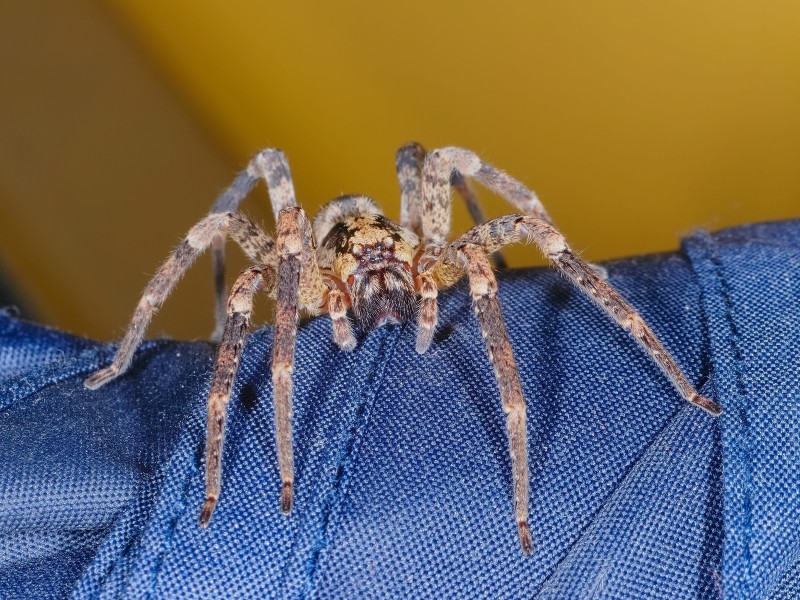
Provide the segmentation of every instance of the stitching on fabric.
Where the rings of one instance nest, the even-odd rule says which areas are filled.
[[[734,318],[734,309],[730,286],[724,273],[724,267],[716,252],[716,243],[709,235],[708,243],[709,251],[708,255],[718,279],[725,310],[725,318],[728,325],[730,350],[734,359],[734,369],[738,400],[733,407],[738,418],[744,440],[742,447],[744,459],[745,489],[744,505],[743,509],[745,522],[745,539],[743,559],[746,565],[746,591],[748,597],[752,588],[752,555],[751,551],[752,529],[752,493],[753,489],[750,440],[749,435],[750,424],[747,412],[747,389],[744,381],[743,368],[743,355],[739,345],[741,337]]]
[[[329,509],[324,512],[322,522],[322,533],[311,551],[311,557],[307,566],[307,584],[302,597],[308,597],[314,590],[315,579],[323,552],[332,542],[336,533],[338,517],[340,516],[341,506],[347,494],[347,481],[351,467],[369,423],[373,407],[385,380],[386,369],[389,363],[393,359],[396,347],[406,328],[404,326],[398,333],[384,340],[378,353],[379,356],[385,356],[384,360],[374,363],[374,373],[366,385],[367,394],[363,395],[355,416],[348,428],[352,430],[337,463],[336,476],[331,486],[330,498],[326,503]]]
[[[104,568],[103,572],[96,585],[96,589],[100,590],[104,589],[107,585],[111,576],[115,573],[117,569],[127,557],[131,550],[136,544],[137,541],[135,537],[128,538],[128,540],[119,555]],[[139,507],[134,506],[134,510]],[[125,516],[122,517],[124,520]]]
[[[10,409],[29,398],[53,386],[87,374],[97,369],[106,362],[110,362],[116,347],[102,346],[81,351],[78,355],[65,359],[56,358],[33,369],[36,373],[36,377],[29,377],[30,370],[14,375],[6,379],[0,379],[0,383],[7,388],[28,386],[28,390],[15,397],[7,404],[0,403],[0,412]],[[152,340],[143,343],[135,353],[134,360],[138,359],[152,351],[170,343],[166,340]]]
[[[107,585],[111,577],[126,560],[131,551],[140,544],[142,538],[132,534],[127,540],[118,556],[116,556],[104,567],[95,587],[98,590],[103,590]],[[141,500],[146,494],[148,489],[153,484],[145,477],[139,477],[137,483],[137,488],[136,499],[128,510],[124,511],[117,520],[112,532],[105,538],[108,539],[113,536],[117,527],[125,527],[127,519],[132,518],[141,508]],[[103,546],[98,548],[98,557]],[[82,580],[78,580],[78,585],[82,584]]]
[[[550,573],[543,581],[533,598],[540,597],[543,592],[550,582],[559,572],[565,561],[572,555],[573,551],[579,544],[605,507],[610,503],[621,487],[623,487],[641,461],[649,452],[652,446],[657,443],[666,430],[674,425],[675,421],[687,410],[695,410],[690,406],[685,406],[680,408],[666,420],[663,426],[656,431],[617,481],[614,487],[598,506],[587,522],[581,529],[575,539],[566,549],[563,555],[555,564]]]
[[[155,564],[150,568],[151,576],[150,589],[147,594],[147,598],[151,598],[155,590],[160,572],[163,566],[165,556],[168,550],[172,548],[178,523],[186,512],[190,504],[188,496],[190,484],[197,475],[197,470],[194,461],[192,460],[187,474],[184,478],[182,489],[176,500],[175,504],[173,508],[174,512],[172,516],[165,535],[159,536],[161,540],[161,548],[156,558]],[[179,440],[176,452],[180,450],[181,445]]]

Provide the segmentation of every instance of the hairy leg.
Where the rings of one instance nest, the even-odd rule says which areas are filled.
[[[484,162],[474,153],[465,149],[453,147],[448,147],[431,151],[425,158],[422,170],[422,222],[423,242],[441,246],[445,244],[450,231],[451,211],[451,190],[453,173],[457,172],[462,176],[475,179],[488,188],[507,200],[523,213],[535,215],[548,222],[551,221],[537,195],[515,179],[498,169]]]
[[[509,243],[525,240],[532,240],[556,268],[569,278],[580,290],[624,329],[628,331],[666,375],[683,398],[714,416],[721,414],[721,407],[710,399],[700,396],[666,348],[638,313],[592,266],[581,259],[568,245],[563,235],[551,224],[533,215],[510,215],[493,220],[474,228],[446,248],[435,268],[441,267],[442,272],[448,276],[452,275],[454,265],[459,264],[458,251],[463,244],[478,245],[488,253]]]
[[[279,212],[285,208],[297,206],[293,183],[287,159],[281,150],[273,149],[264,149],[256,154],[250,161],[245,169],[238,173],[231,185],[216,199],[209,214],[229,212],[236,212],[241,203],[254,187],[260,178],[266,182],[275,220]],[[214,239],[212,259],[215,293],[215,328],[211,337],[212,341],[219,341],[224,327],[226,312],[225,268],[224,237]]]
[[[533,546],[531,533],[528,524],[529,480],[527,450],[526,409],[516,364],[497,298],[497,284],[486,253],[481,247],[474,244],[463,244],[457,251],[459,261],[466,267],[474,309],[495,375],[499,387],[503,410],[507,415],[507,426],[513,481],[514,510],[522,552],[529,555]]]
[[[464,200],[472,218],[474,224],[477,225],[487,222],[478,201],[477,195],[474,189],[466,178],[459,171],[454,171],[451,177],[451,184],[456,191]],[[499,250],[491,254],[491,258],[496,268],[501,270],[507,268],[507,263]]]
[[[396,166],[401,195],[401,205],[400,224],[422,235],[423,209],[422,171],[426,154],[423,146],[415,141],[400,148],[396,154]],[[450,183],[464,202],[473,221],[477,225],[486,221],[476,193],[465,177],[458,170],[453,169],[450,174]],[[507,266],[503,257],[498,252],[492,258],[498,268],[503,269]]]
[[[227,212],[209,215],[196,224],[188,233],[186,237],[171,254],[146,287],[111,365],[92,374],[84,383],[87,388],[96,389],[125,372],[129,366],[136,349],[141,342],[151,319],[177,283],[193,262],[218,236],[230,235],[242,248],[249,258],[259,265],[274,267],[276,260],[274,242],[253,223],[240,213]]]
[[[423,233],[424,214],[423,191],[423,166],[426,154],[422,144],[412,142],[400,148],[396,154],[396,164],[398,179],[401,191],[401,207],[400,224],[419,234]],[[415,283],[421,299],[418,321],[416,351],[421,354],[427,351],[433,339],[438,318],[438,289],[429,268],[438,257],[439,245],[425,246],[425,250],[419,260]],[[457,169],[451,169],[447,176],[448,180],[447,189],[448,211],[450,210],[450,188],[454,188],[464,201],[473,220],[477,224],[484,223],[484,216],[473,188]],[[500,252],[493,254],[493,260],[498,268],[505,268],[506,264]],[[449,232],[449,211],[448,213],[447,231],[443,234],[445,240]],[[424,237],[423,242],[429,241]]]
[[[272,374],[274,390],[276,439],[279,466],[282,483],[281,498],[281,509],[284,514],[290,514],[293,504],[294,467],[292,443],[292,375],[294,368],[294,354],[297,330],[298,311],[300,306],[320,308],[328,292],[316,262],[311,225],[304,212],[298,206],[282,209],[278,216],[276,242],[278,260],[276,290],[275,330],[272,359]]]
[[[199,520],[201,526],[206,527],[209,523],[220,494],[222,467],[222,457],[227,408],[230,400],[232,387],[238,368],[253,309],[253,300],[256,293],[264,287],[270,287],[274,284],[275,272],[273,268],[259,267],[249,267],[238,277],[231,290],[227,303],[227,317],[221,342],[218,351],[215,369],[208,400],[207,437],[206,441],[205,466],[206,497]]]
[[[347,315],[347,310],[350,305],[349,296],[334,284],[329,289],[326,303],[326,307],[332,322],[332,331],[334,343],[342,350],[346,351],[350,351],[355,348],[357,341],[354,333],[352,324]]]

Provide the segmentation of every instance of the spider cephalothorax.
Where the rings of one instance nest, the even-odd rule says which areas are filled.
[[[317,253],[319,268],[330,270],[337,279],[343,283],[348,294],[354,319],[363,332],[388,323],[401,323],[411,320],[416,312],[416,294],[412,272],[414,249],[419,243],[418,237],[411,231],[393,222],[379,213],[376,205],[369,198],[346,196],[335,200],[324,207],[315,221],[315,229],[323,233]],[[338,209],[336,218],[327,214],[342,205],[356,209],[368,206],[377,212],[345,212]],[[334,221],[325,234],[324,229],[330,220]]]
[[[509,242],[534,241],[550,262],[635,339],[672,382],[683,398],[716,416],[722,411],[716,403],[699,395],[661,342],[638,314],[600,274],[571,250],[562,234],[554,226],[534,192],[465,149],[450,147],[426,153],[419,144],[408,144],[397,152],[397,169],[401,192],[400,224],[388,220],[372,200],[363,196],[343,196],[325,204],[312,225],[296,201],[287,161],[279,150],[260,151],[215,203],[210,214],[196,224],[149,283],[111,365],[89,376],[84,385],[93,390],[125,372],[152,316],[199,253],[213,245],[217,293],[217,327],[213,336],[221,341],[209,395],[205,471],[207,496],[200,515],[200,525],[209,525],[221,488],[221,465],[226,411],[257,292],[262,290],[276,299],[272,376],[274,386],[277,454],[282,484],[280,505],[284,513],[292,512],[294,477],[291,416],[292,378],[298,311],[325,312],[331,317],[334,342],[345,351],[357,346],[350,315],[363,333],[387,323],[417,320],[417,352],[424,353],[431,344],[438,317],[437,293],[467,275],[475,313],[492,363],[507,424],[513,479],[514,510],[520,545],[526,555],[533,547],[528,522],[528,476],[526,410],[516,365],[500,310],[497,284],[488,258]],[[236,209],[260,178],[267,184],[277,225],[275,242]],[[484,223],[477,202],[465,178],[473,178],[511,202],[519,212]],[[239,274],[225,302],[223,252],[225,236],[232,237],[255,264]],[[451,192],[454,187],[464,199],[477,225],[454,241],[449,241]]]

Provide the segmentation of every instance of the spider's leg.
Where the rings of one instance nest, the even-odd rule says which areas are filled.
[[[251,260],[258,264],[270,266],[275,264],[275,246],[272,240],[247,218],[239,213],[229,213],[210,214],[194,226],[153,277],[146,287],[111,365],[96,372],[86,379],[84,383],[87,388],[96,389],[126,371],[130,364],[135,350],[139,345],[154,314],[195,259],[200,254],[208,247],[217,236],[231,235]]]
[[[281,209],[296,205],[294,189],[288,163],[282,151],[275,149],[264,149],[256,154],[250,161],[245,169],[240,172],[228,188],[219,195],[212,206],[209,214],[229,212],[236,212],[240,204],[255,186],[259,179],[264,179],[267,186],[275,218]],[[224,237],[219,236],[214,239],[212,259],[215,291],[215,328],[211,336],[212,341],[220,341],[225,324],[226,314],[225,268]]]
[[[221,341],[223,335],[227,314],[225,302],[226,291],[225,270],[225,237],[217,235],[212,241],[212,266],[215,296],[215,326],[209,338],[211,342],[217,343]]]
[[[400,148],[396,154],[396,166],[401,195],[401,206],[400,223],[418,234],[422,234],[422,179],[421,175],[425,154],[424,147],[415,141]],[[460,172],[453,170],[450,177],[450,182],[464,202],[473,221],[477,225],[486,221],[477,196],[476,192]],[[501,254],[498,252],[492,255],[492,259],[498,269],[504,269],[508,266]]]
[[[438,286],[431,270],[424,266],[423,269],[416,278],[416,285],[421,298],[418,317],[418,324],[416,340],[416,349],[417,353],[422,354],[426,352],[432,342],[438,320]]]
[[[426,157],[423,167],[423,194],[425,210],[422,226],[425,241],[434,245],[442,245],[449,234],[451,205],[451,186],[459,187],[458,179],[463,180],[467,177],[475,179],[492,191],[506,199],[517,209],[525,213],[534,215],[547,222],[552,223],[543,205],[535,193],[520,182],[504,172],[481,160],[474,152],[459,147],[447,147],[430,152]],[[602,266],[590,265],[603,278],[607,278],[607,273]]]
[[[227,318],[220,346],[218,351],[214,375],[209,393],[205,461],[206,498],[199,519],[201,527],[206,527],[209,523],[220,494],[223,444],[227,409],[230,400],[232,385],[238,369],[241,354],[250,322],[255,294],[264,287],[271,288],[274,283],[275,271],[270,267],[251,267],[242,272],[233,285],[227,303]]]
[[[278,214],[276,243],[278,256],[276,291],[275,326],[272,360],[272,374],[274,390],[276,440],[279,466],[282,483],[281,500],[281,509],[284,514],[290,513],[293,505],[294,468],[292,442],[292,378],[297,327],[298,310],[301,306],[312,309],[319,309],[323,304],[327,288],[323,282],[316,260],[313,236],[310,223],[302,209],[295,207],[287,207]]]
[[[401,195],[401,207],[400,224],[418,234],[422,233],[423,213],[421,170],[425,156],[425,150],[419,143],[413,142],[400,148],[396,154],[396,166]],[[438,288],[430,270],[438,255],[438,248],[425,245],[423,254],[417,264],[417,274],[415,274],[415,283],[421,298],[418,316],[418,324],[416,342],[416,351],[421,354],[426,352],[432,342],[438,318]],[[473,194],[470,199],[477,200]],[[469,200],[465,197],[468,204]]]
[[[469,181],[457,170],[451,174],[451,184],[458,194],[464,199],[473,221],[477,225],[486,222],[485,217],[478,201],[477,195],[474,189],[469,183]],[[502,270],[507,268],[507,263],[499,250],[491,254],[491,258],[494,263],[496,268]]]
[[[550,220],[541,202],[533,191],[505,173],[484,162],[471,151],[454,147],[447,147],[429,152],[425,158],[422,173],[422,226],[424,242],[444,246],[450,231],[451,209],[451,190],[453,173],[458,172],[463,176],[473,178],[510,202],[518,209],[526,213],[535,215],[549,222]]]
[[[418,143],[412,142],[398,149],[396,153],[396,169],[401,195],[400,224],[418,234],[422,234],[422,208],[421,201],[422,197],[421,170],[425,155],[425,148]]]
[[[563,235],[551,224],[533,215],[508,215],[476,227],[449,245],[442,254],[442,264],[455,263],[460,244],[477,244],[489,252],[503,245],[522,240],[532,240],[556,268],[564,274],[584,293],[619,325],[628,331],[666,375],[684,399],[698,406],[715,417],[721,413],[721,407],[710,399],[700,396],[663,344],[638,313],[592,266],[581,259],[568,245]]]
[[[475,224],[483,223],[485,219],[476,194],[464,175],[474,176],[484,183],[484,179],[476,176],[475,161],[481,162],[472,152],[455,148],[437,149],[426,156],[424,148],[420,144],[412,142],[400,148],[396,155],[396,164],[401,193],[401,224],[421,234],[424,245],[424,251],[418,265],[419,275],[416,283],[422,299],[419,313],[416,348],[418,353],[424,353],[431,343],[438,318],[437,295],[438,288],[430,270],[449,234],[451,223],[451,191],[454,187],[464,201]],[[510,193],[513,203],[524,210],[538,212],[546,217],[546,213],[535,195],[515,180],[490,166],[485,165],[489,178],[502,189]],[[497,267],[502,269],[507,266],[500,252],[496,251],[491,255]],[[496,187],[488,186],[499,193]]]
[[[507,427],[513,478],[514,509],[520,544],[523,552],[528,555],[532,550],[532,538],[528,523],[529,480],[527,451],[526,410],[517,368],[497,296],[497,284],[486,253],[482,248],[474,244],[464,244],[457,251],[460,262],[466,267],[474,310],[493,366],[500,393],[503,409],[507,416]]]

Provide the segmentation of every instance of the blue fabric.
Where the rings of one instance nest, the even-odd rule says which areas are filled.
[[[687,238],[681,252],[608,263],[611,282],[639,309],[702,392],[720,402],[726,411],[718,421],[684,402],[631,339],[555,272],[544,268],[501,273],[500,295],[527,400],[532,493],[530,505],[535,554],[526,558],[519,552],[511,502],[511,478],[504,421],[493,376],[464,284],[441,295],[440,330],[428,354],[415,354],[413,326],[385,328],[370,333],[352,354],[333,348],[327,318],[313,319],[300,325],[295,376],[296,507],[288,519],[278,511],[279,482],[273,437],[269,328],[256,331],[248,340],[230,408],[221,498],[209,530],[200,530],[205,404],[215,354],[209,343],[148,342],[138,352],[131,372],[96,392],[84,390],[82,378],[111,359],[113,348],[27,323],[8,313],[0,313],[0,598],[247,598],[734,598],[799,598],[800,584],[800,221],[756,225]]]

